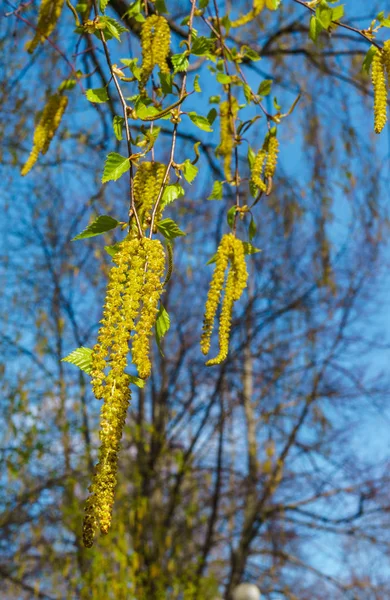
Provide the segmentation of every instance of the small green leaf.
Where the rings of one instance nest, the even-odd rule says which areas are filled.
[[[161,70],[158,74],[159,80],[160,78],[160,83],[163,94],[166,95],[172,93],[173,79],[173,75],[170,73],[162,73]]]
[[[324,29],[328,29],[331,24],[332,18],[332,10],[330,7],[326,6],[319,6],[316,10],[315,16]]]
[[[252,215],[251,220],[249,226],[249,240],[252,241],[257,231],[257,227]]]
[[[240,50],[244,57],[250,59],[248,60],[256,61],[261,60],[261,58],[259,54],[253,49],[247,46],[248,45],[243,45]]]
[[[186,235],[178,226],[172,219],[167,218],[162,220],[157,223],[157,229],[166,239],[171,240],[177,237]]]
[[[121,246],[121,242],[117,242],[116,244],[104,246],[105,251],[110,255],[108,256],[114,257],[115,255],[119,250]]]
[[[130,8],[123,14],[122,18],[127,17],[135,19],[137,22],[141,22],[141,23],[145,21],[145,17],[143,15],[141,11],[142,9],[141,0],[135,0],[130,6]]]
[[[218,115],[217,111],[214,107],[208,112],[207,117],[208,122],[209,120],[210,125],[214,125],[213,124]]]
[[[323,27],[319,20],[313,15],[310,20],[309,33],[309,37],[315,44],[317,41],[319,36],[323,29]]]
[[[250,170],[252,170],[254,165],[256,155],[252,148],[249,145],[247,155],[248,163]]]
[[[227,215],[227,221],[230,228],[233,228],[235,218],[236,210],[236,206],[234,205],[228,210]]]
[[[212,191],[209,197],[208,196],[208,200],[221,200],[223,196],[223,183],[220,181],[216,180],[213,185]]]
[[[107,90],[106,88],[98,88],[94,89],[90,89],[86,91],[86,96],[89,101],[93,103],[103,103],[108,101],[109,99],[108,95]]]
[[[114,133],[118,141],[121,141],[123,138],[122,132],[124,123],[124,118],[120,116],[116,115],[115,114],[113,121],[113,127]]]
[[[225,85],[229,84],[232,82],[232,78],[224,73],[218,73],[216,77],[217,81],[222,84]]]
[[[168,9],[167,8],[164,0],[155,0],[154,5],[159,15],[160,14],[168,13]]]
[[[174,69],[174,74],[178,72],[188,71],[187,70],[189,65],[188,56],[187,52],[185,52],[181,54],[176,54],[172,55],[171,59]]]
[[[130,384],[131,383],[142,389],[143,388],[144,388],[146,382],[145,380],[138,377],[137,376],[129,375]]]
[[[192,164],[190,160],[186,159],[184,163],[183,163],[181,167],[183,174],[184,177],[188,183],[192,183],[193,179],[194,180],[198,173],[198,167]]]
[[[170,329],[170,319],[169,314],[160,302],[160,307],[157,316],[155,325],[155,329],[156,341],[159,349],[162,355],[163,355],[161,347],[161,342],[163,338]]]
[[[104,168],[102,179],[103,183],[108,181],[115,180],[119,179],[123,174],[129,170],[130,166],[130,162],[128,158],[121,155],[113,152],[108,154]]]
[[[207,118],[203,116],[197,114],[197,113],[193,111],[188,113],[187,113],[193,123],[200,129],[208,132],[212,132],[213,131]]]
[[[117,227],[121,223],[113,218],[109,216],[105,215],[101,215],[96,218],[85,230],[73,238],[72,241],[89,238],[104,233],[113,229]]]
[[[139,81],[140,81],[141,77],[141,68],[137,66],[138,60],[138,58],[133,58],[131,59],[120,59],[120,60],[125,66],[129,68],[133,76]]]
[[[99,0],[99,5],[100,11],[104,13],[107,6],[110,0]]]
[[[91,372],[92,356],[92,349],[85,347],[79,347],[73,351],[67,356],[62,359],[63,362],[67,362],[76,366],[88,374],[92,373]]]
[[[250,243],[248,242],[243,242],[244,249],[244,253],[247,255],[251,255],[256,253],[261,252],[261,250],[255,247]]]
[[[176,183],[176,184],[167,185],[164,190],[162,198],[162,204],[165,206],[170,204],[180,197],[184,196],[185,193],[184,190],[180,184]]]
[[[332,21],[339,21],[344,15],[344,5],[340,5],[332,9]]]
[[[191,50],[191,54],[198,56],[206,56],[210,53],[212,49],[214,44],[214,40],[203,36],[199,36],[194,39],[192,45]]]
[[[106,39],[110,39],[114,38],[120,41],[120,34],[127,31],[127,29],[114,19],[110,17],[104,16],[99,18],[99,23],[103,23],[105,25],[104,32]]]
[[[221,100],[221,96],[219,95],[214,95],[209,97],[209,103],[212,104],[219,104],[220,100]]]
[[[194,81],[194,91],[200,93],[202,91],[199,82],[199,75],[196,75]]]
[[[362,71],[367,73],[368,75],[369,73],[373,58],[377,52],[377,48],[376,47],[372,45],[369,49],[364,59],[362,66]]]
[[[258,89],[258,94],[262,96],[266,96],[270,94],[272,86],[273,81],[268,79],[261,82]]]
[[[243,89],[245,98],[248,104],[250,104],[252,100],[252,92],[250,86],[246,84],[244,84]]]
[[[214,254],[206,263],[206,265],[208,265],[212,264],[216,262],[217,254]]]

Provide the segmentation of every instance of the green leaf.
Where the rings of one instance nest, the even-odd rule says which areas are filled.
[[[143,388],[144,388],[146,382],[145,380],[138,377],[137,376],[129,375],[130,384],[131,383],[142,389]]]
[[[131,4],[129,9],[126,11],[122,17],[127,17],[135,19],[137,22],[141,22],[141,23],[145,21],[145,18],[142,13],[142,7],[141,0],[136,0],[135,2]]]
[[[80,347],[73,351],[67,356],[62,359],[63,362],[67,362],[76,366],[80,369],[88,374],[92,373],[91,372],[92,354],[92,349],[85,347]]]
[[[218,115],[218,113],[217,111],[214,107],[208,112],[207,117],[208,122],[209,120],[210,125],[214,125],[213,124]]]
[[[253,49],[247,46],[248,45],[243,45],[240,50],[244,57],[250,59],[248,60],[256,61],[261,60],[261,58],[259,54]]]
[[[367,73],[368,75],[369,73],[373,58],[377,52],[377,48],[376,47],[372,45],[369,49],[364,59],[362,66],[362,71]]]
[[[122,132],[124,123],[124,118],[120,116],[116,115],[115,114],[113,121],[113,127],[114,133],[118,141],[121,141],[123,138]]]
[[[199,82],[199,75],[197,74],[194,79],[194,91],[200,93],[202,91]]]
[[[157,229],[166,239],[171,240],[177,237],[186,235],[178,226],[172,219],[167,218],[162,220],[157,223]]]
[[[227,215],[227,221],[230,228],[233,228],[235,218],[236,210],[236,206],[234,205],[228,210]]]
[[[249,86],[246,84],[244,84],[243,89],[245,98],[247,102],[247,104],[250,104],[252,100],[252,92],[250,86]]]
[[[216,261],[217,254],[214,254],[206,263],[206,265],[209,265],[215,263]]]
[[[164,0],[155,0],[154,4],[157,11],[160,14],[168,13],[168,9],[167,8]]]
[[[221,96],[219,95],[214,95],[209,97],[209,103],[212,104],[219,104],[220,100],[221,100]]]
[[[203,36],[199,36],[193,40],[191,50],[191,54],[198,56],[207,56],[212,50],[214,43],[214,41],[209,38]]]
[[[164,190],[162,198],[162,204],[165,206],[170,204],[180,197],[184,196],[185,193],[184,190],[180,184],[176,183],[176,184],[167,185]]]
[[[256,253],[261,252],[261,250],[255,247],[250,243],[248,242],[243,242],[244,249],[244,253],[247,255],[251,255]]]
[[[119,179],[122,175],[130,169],[130,162],[128,158],[114,152],[108,154],[104,168],[102,179],[103,183],[108,181],[115,180]]]
[[[193,123],[200,129],[208,132],[212,132],[213,130],[207,118],[203,116],[198,115],[196,112],[192,111],[192,112],[187,113]]]
[[[332,10],[330,7],[324,6],[319,6],[316,10],[315,16],[324,29],[328,29],[331,24],[332,20]]]
[[[266,96],[270,94],[272,86],[273,81],[268,79],[261,82],[258,89],[258,94],[262,96]]]
[[[172,55],[171,59],[174,69],[174,74],[178,72],[187,71],[189,64],[187,51],[181,54],[176,54]]]
[[[121,244],[121,242],[117,242],[116,244],[104,246],[105,251],[112,257],[119,251]]]
[[[161,342],[163,338],[170,329],[170,318],[168,313],[162,304],[160,302],[160,307],[157,316],[155,325],[155,329],[156,341],[159,349],[162,355],[163,355],[161,347]]]
[[[249,145],[247,155],[248,163],[250,170],[252,170],[254,165],[256,155],[252,148]]]
[[[163,94],[166,95],[172,93],[173,79],[173,75],[170,73],[165,73],[159,72],[158,74],[159,80],[160,78],[160,83]]]
[[[109,216],[105,215],[101,215],[96,218],[85,230],[73,238],[72,241],[89,238],[104,233],[113,229],[117,227],[121,223],[113,218]]]
[[[94,89],[90,89],[86,91],[86,96],[89,101],[95,103],[103,103],[108,101],[109,99],[108,95],[107,90],[106,88],[98,88]]]
[[[221,200],[223,196],[223,183],[220,181],[216,180],[213,185],[212,191],[209,197],[208,196],[208,200]]]
[[[194,180],[198,173],[198,167],[192,164],[190,160],[188,159],[187,158],[181,166],[182,171],[184,177],[188,183],[192,183],[193,179]]]
[[[99,5],[100,11],[104,13],[107,6],[110,0],[99,0]]]
[[[310,20],[309,34],[309,38],[315,43],[317,42],[319,34],[323,31],[323,27],[319,20],[313,15]]]
[[[249,226],[249,240],[252,241],[257,231],[257,227],[252,215],[251,220]]]
[[[138,60],[138,58],[134,58],[132,59],[120,59],[120,62],[130,69],[131,73],[135,77],[139,82],[141,78],[141,68],[137,66]]]
[[[332,21],[337,21],[341,19],[344,15],[344,5],[340,5],[332,9]]]
[[[103,23],[105,26],[104,31],[106,39],[116,38],[120,42],[120,34],[127,31],[127,29],[114,19],[110,17],[105,16],[99,18],[99,23]]]
[[[232,78],[224,73],[218,73],[216,77],[217,81],[222,84],[225,85],[229,84],[232,82]]]

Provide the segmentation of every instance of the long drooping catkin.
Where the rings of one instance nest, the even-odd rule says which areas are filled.
[[[68,97],[57,93],[50,96],[43,110],[40,118],[34,132],[33,143],[33,147],[28,159],[20,172],[24,176],[29,172],[37,161],[39,154],[45,155],[48,150],[51,142],[60,124],[63,115],[66,109],[68,102]]]
[[[387,59],[387,50],[385,55],[379,49],[375,53],[372,62],[372,73],[371,71],[374,94],[374,127],[375,133],[379,134],[383,129],[387,120],[387,92],[385,74],[386,63],[384,59],[384,55]]]
[[[42,0],[40,5],[38,19],[35,36],[27,45],[27,51],[32,54],[39,44],[44,42],[47,37],[49,37],[55,28],[62,11],[65,0]]]
[[[232,181],[233,177],[231,169],[232,152],[235,144],[234,135],[234,122],[237,116],[239,106],[236,98],[232,97],[230,101],[222,102],[220,106],[220,144],[215,152],[224,158],[224,171],[225,177],[228,182]]]
[[[163,290],[161,279],[164,273],[165,255],[161,242],[145,238],[125,240],[114,257],[115,264],[110,273],[102,319],[97,342],[92,353],[92,385],[95,396],[103,401],[100,424],[100,442],[99,459],[86,504],[83,531],[84,546],[92,547],[96,530],[100,527],[101,533],[107,533],[111,523],[120,443],[130,400],[130,377],[125,371],[128,362],[129,344],[132,339],[132,357],[141,377],[148,377],[151,365],[149,355],[151,334],[156,318],[158,303]]]
[[[245,255],[243,243],[232,234],[226,234],[222,239],[217,252],[215,268],[209,291],[205,309],[203,332],[201,340],[201,350],[206,355],[210,349],[210,341],[217,309],[222,295],[226,269],[230,263],[225,287],[219,324],[219,354],[205,363],[209,366],[219,364],[226,359],[228,353],[232,314],[234,303],[239,300],[247,284],[248,273],[246,268]]]
[[[143,88],[152,73],[154,66],[159,66],[161,73],[169,73],[169,67],[167,61],[170,48],[170,28],[168,23],[164,16],[152,15],[147,18],[142,27],[141,34],[142,61],[140,87]]]

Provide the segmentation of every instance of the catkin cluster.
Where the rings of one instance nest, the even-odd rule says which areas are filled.
[[[276,10],[274,0],[254,0],[252,10],[231,23],[231,27],[237,27],[242,26],[250,22],[257,16],[258,16],[265,7],[271,10]]]
[[[169,73],[169,67],[167,61],[170,48],[170,28],[168,23],[164,16],[152,15],[147,18],[142,27],[141,34],[142,64],[140,86],[144,87],[153,70],[154,66],[159,66],[161,73]]]
[[[154,162],[142,162],[139,167],[134,178],[134,198],[138,216],[145,232],[150,223],[150,214],[154,204],[158,197],[159,192],[161,188],[166,170],[165,164]],[[156,215],[156,221],[160,221],[163,205],[160,201],[160,205]]]
[[[235,143],[234,136],[234,124],[239,108],[238,103],[236,98],[232,97],[230,102],[226,101],[220,104],[220,143],[216,151],[216,153],[224,158],[224,171],[225,177],[228,182],[232,181],[233,177],[231,170],[231,158]]]
[[[130,341],[132,341],[132,359],[138,370],[140,377],[147,377],[150,373],[149,343],[157,312],[157,305],[163,290],[161,279],[164,273],[165,254],[161,242],[145,238],[140,239],[125,240],[114,257],[115,266],[111,269],[98,339],[92,353],[92,387],[96,398],[104,400],[101,412],[99,461],[97,465],[86,504],[83,528],[83,539],[86,547],[92,546],[95,533],[98,527],[103,534],[107,533],[111,523],[120,442],[130,399],[130,376],[125,372]]]
[[[386,83],[386,72],[389,82],[390,80],[390,40],[385,42],[382,50],[377,50],[373,56],[371,73],[374,92],[374,127],[375,133],[379,134],[383,129],[387,120],[387,99],[388,97]]]
[[[27,45],[27,51],[32,54],[39,44],[44,42],[50,35],[53,31],[61,14],[64,3],[64,0],[42,0],[39,10],[38,19],[35,36]]]
[[[39,153],[43,155],[48,151],[51,142],[60,124],[63,115],[66,109],[68,102],[67,96],[56,93],[49,97],[38,123],[35,128],[33,140],[33,147],[27,161],[21,170],[21,174],[24,176],[30,171],[38,159]]]
[[[276,136],[269,133],[267,135],[263,145],[256,155],[252,170],[251,182],[263,192],[267,192],[270,188],[277,164],[277,157],[279,150],[279,143]]]
[[[248,275],[246,265],[244,248],[243,243],[232,234],[227,234],[223,236],[217,251],[215,267],[209,290],[204,313],[203,330],[200,344],[202,353],[206,355],[210,349],[211,337],[214,325],[214,321],[223,291],[224,295],[220,316],[219,329],[219,354],[205,363],[209,366],[219,364],[226,359],[228,353],[232,314],[234,303],[239,300],[247,284]],[[226,270],[228,269],[230,264],[224,288]]]

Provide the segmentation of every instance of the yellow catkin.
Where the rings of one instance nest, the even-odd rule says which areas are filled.
[[[228,234],[223,236],[217,250],[216,257],[215,266],[206,302],[203,323],[203,331],[200,344],[202,353],[206,356],[210,349],[211,337],[214,326],[214,322],[221,296],[224,284],[225,274],[229,261],[229,256],[231,252],[233,234]]]
[[[236,98],[232,97],[231,102],[228,101],[222,102],[220,106],[220,143],[216,151],[217,154],[224,157],[224,171],[225,177],[228,182],[232,182],[233,176],[231,170],[231,158],[235,143],[234,136],[234,121],[237,115],[239,107]]]
[[[202,354],[207,354],[210,349],[210,342],[216,314],[222,293],[226,270],[230,261],[231,265],[227,277],[219,324],[219,353],[217,357],[206,362],[207,366],[219,364],[226,359],[228,353],[232,314],[234,302],[239,300],[246,286],[248,274],[246,268],[245,255],[243,243],[232,234],[226,234],[222,239],[217,251],[216,264],[206,303],[201,344]]]
[[[231,23],[231,27],[237,27],[242,26],[250,22],[261,13],[264,8],[268,8],[270,10],[276,10],[278,5],[275,2],[275,0],[254,0],[253,3],[252,10]]]
[[[101,412],[99,461],[97,465],[86,504],[83,528],[83,540],[86,547],[92,546],[96,529],[100,528],[102,533],[107,533],[111,523],[120,442],[130,399],[130,377],[125,373],[131,333],[135,326],[135,321],[140,309],[141,294],[144,284],[146,256],[141,240],[125,240],[114,257],[115,266],[111,270],[98,340],[92,352],[92,387],[97,398],[104,400]]]
[[[162,278],[164,274],[165,266],[165,256],[164,249],[160,241],[143,238],[142,243],[146,253],[146,267],[144,277],[144,283],[142,289],[142,305],[139,319],[135,326],[135,332],[132,344],[132,359],[137,368],[139,377],[146,378],[150,375],[151,370],[150,351],[150,339],[155,322],[158,310],[158,305],[163,289],[163,285]]]
[[[390,82],[390,40],[388,40],[384,42],[382,53],[383,61],[387,75],[388,81],[389,84]]]
[[[227,278],[224,297],[220,316],[219,329],[219,354],[214,358],[206,362],[206,366],[211,366],[222,363],[226,359],[228,354],[232,315],[234,303],[240,299],[247,284],[248,273],[246,266],[244,247],[241,241],[233,237],[230,257],[231,265]]]
[[[273,134],[269,138],[267,146],[267,156],[266,163],[264,171],[264,175],[267,180],[273,177],[275,173],[277,162],[277,157],[279,150],[279,143],[277,138]]]
[[[140,87],[144,87],[153,70],[154,66],[159,66],[161,73],[169,73],[169,67],[167,61],[170,48],[170,28],[168,23],[164,16],[152,15],[147,18],[142,27],[141,34],[142,62]]]
[[[264,165],[266,158],[267,154],[266,150],[263,148],[257,152],[253,166],[252,171],[251,179],[254,185],[255,185],[263,192],[265,192],[267,188],[266,184],[263,180],[262,177]]]
[[[375,133],[379,134],[383,129],[387,120],[387,93],[385,75],[385,65],[384,56],[382,52],[378,50],[374,55],[372,62],[372,80],[374,92],[374,127]]]
[[[68,97],[57,93],[49,97],[49,98],[43,110],[40,118],[34,132],[33,143],[33,147],[28,159],[20,172],[24,176],[29,172],[37,161],[39,154],[45,155],[48,150],[51,142],[60,124],[63,115],[66,109],[68,102]]]
[[[145,231],[150,224],[150,213],[158,197],[166,170],[166,165],[155,162],[142,162],[139,167],[134,178],[134,197],[136,209],[141,223]],[[162,201],[156,215],[156,222],[160,220],[163,207]]]
[[[42,0],[39,10],[38,21],[35,36],[27,45],[27,51],[32,54],[39,44],[44,42],[51,34],[55,28],[61,14],[64,3],[64,0]]]

